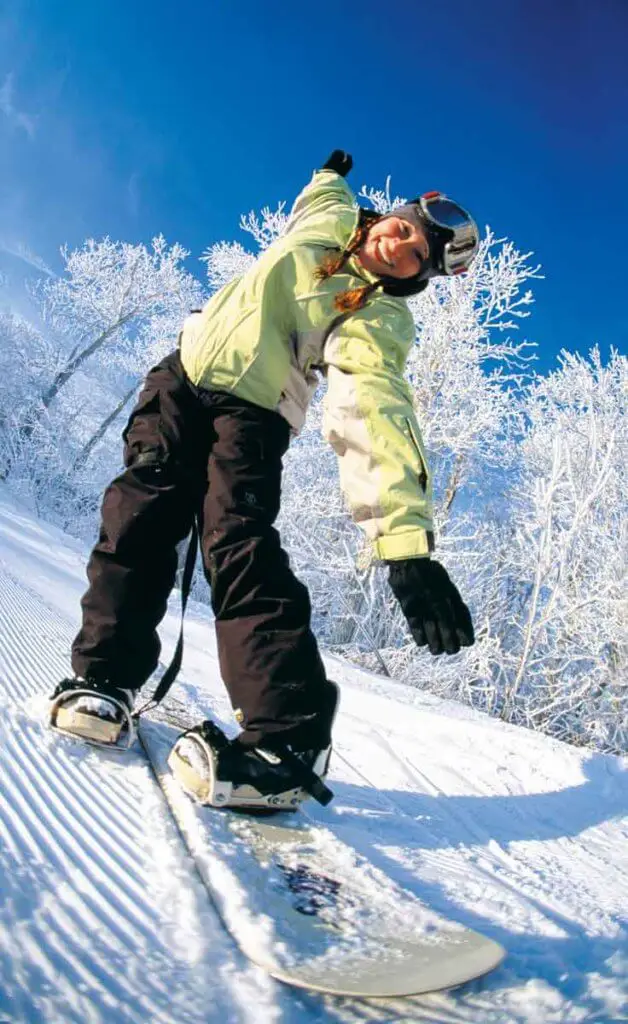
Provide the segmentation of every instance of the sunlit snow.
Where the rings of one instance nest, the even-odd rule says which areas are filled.
[[[399,1001],[342,999],[306,994],[273,981],[243,957],[220,923],[184,849],[161,794],[139,750],[123,753],[97,750],[51,734],[42,723],[43,697],[68,670],[68,649],[78,625],[86,552],[77,542],[39,522],[0,491],[0,664],[2,717],[0,727],[0,1021],[62,1022],[257,1022],[354,1021],[611,1022],[625,1019],[628,1002],[628,785],[628,761],[568,746],[328,658],[328,669],[343,691],[330,782],[337,798],[327,809],[308,804],[308,815],[343,841],[350,863],[369,864],[374,877],[382,872],[436,913],[486,934],[507,948],[507,960],[489,976],[453,991]],[[209,713],[229,725],[231,712],[218,672],[210,614],[198,604],[189,611],[183,669],[172,698],[185,704],[193,719]],[[162,629],[166,662],[177,640],[178,614],[176,593]],[[231,912],[250,916],[255,903],[234,892]]]

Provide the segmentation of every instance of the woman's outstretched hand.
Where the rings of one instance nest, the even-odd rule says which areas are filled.
[[[332,170],[344,177],[349,173],[353,165],[353,160],[350,154],[342,150],[337,149],[333,151],[327,160],[322,169],[327,169]]]
[[[444,567],[438,562],[426,557],[418,557],[389,562],[389,582],[407,620],[414,639],[418,646],[428,645],[431,655],[456,654],[462,647],[474,644],[474,631],[470,612]]]

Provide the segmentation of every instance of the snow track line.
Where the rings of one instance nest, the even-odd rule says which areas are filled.
[[[395,749],[387,738],[379,729],[374,731],[380,742],[400,765],[406,770],[411,781],[428,784],[435,796],[442,796],[445,802],[449,802],[447,813],[451,819],[459,821],[468,833],[477,839],[488,859],[500,864],[514,875],[519,875],[522,881],[531,882],[537,891],[534,895],[525,895],[525,899],[538,909],[562,920],[561,927],[572,930],[568,924],[572,916],[572,908],[564,904],[562,900],[551,899],[537,890],[544,890],[544,873],[521,856],[506,848],[469,814],[460,809],[452,810],[448,796],[444,791],[440,790],[424,772],[416,767],[408,755]],[[572,860],[575,849],[581,858],[584,851],[579,844],[574,843],[570,837],[553,838],[554,848],[559,844],[566,844],[574,849],[568,850],[568,855]],[[523,897],[523,891],[499,873],[499,882]],[[481,787],[483,794],[490,797],[496,795],[485,787]],[[476,863],[476,868],[486,874],[486,869]],[[595,903],[595,896],[591,893],[591,900]]]
[[[603,842],[599,839],[594,843],[581,837],[577,840],[571,835],[555,836],[551,837],[555,849],[561,850],[572,863],[577,859],[582,865],[582,871],[585,876],[592,870],[599,871],[600,867],[606,866],[610,872],[628,882],[628,871],[624,870],[616,860],[609,860],[603,849]],[[548,821],[551,830],[555,823],[546,815],[541,817],[538,813],[534,816],[522,811],[511,810],[509,817],[520,827],[529,824],[537,829],[541,826],[540,843],[544,839],[543,830]],[[476,778],[474,782],[474,789],[484,797],[493,798],[497,795],[490,787]],[[467,777],[456,767],[448,765],[448,771],[465,782]],[[507,856],[516,857],[520,862],[521,858],[509,850],[504,850],[503,844],[498,844]],[[404,755],[413,769],[418,771],[409,757]],[[542,852],[537,854],[537,860],[543,860]],[[544,782],[548,782],[547,776],[543,776]],[[498,842],[491,837],[491,842]],[[595,848],[591,849],[592,844]]]
[[[342,755],[337,755],[378,794],[380,800],[386,803],[400,816],[415,825],[415,820],[412,815],[401,806],[398,802],[388,795],[375,790],[374,783],[362,770],[357,768]],[[494,874],[474,862],[474,869],[490,878],[492,882],[497,882],[517,893],[518,897],[522,896],[521,890],[509,883],[500,874],[497,878]],[[395,760],[405,769],[410,778],[414,773],[410,771],[406,760],[402,759],[378,730],[374,730],[375,734],[386,743]],[[446,794],[431,782],[425,774],[417,771],[418,781],[425,779],[430,788],[431,795],[442,796],[446,799]],[[488,852],[488,848],[485,841],[495,842],[485,834],[480,836],[475,828],[468,828],[472,835],[481,839],[482,848]],[[504,866],[511,868],[519,865],[515,858],[511,860],[508,854],[499,847],[503,855]],[[456,849],[455,844],[443,835],[440,840],[449,849],[455,853]],[[466,828],[469,823],[464,819],[459,819]],[[455,817],[452,812],[448,811],[450,817]]]
[[[353,773],[364,781],[373,795],[373,799],[382,807],[387,806],[414,826],[416,826],[415,818],[398,803],[395,799],[376,787],[372,779],[367,776],[363,770],[359,768],[335,747],[332,755],[343,762]],[[453,847],[453,845],[447,841],[447,845]]]
[[[25,801],[23,805],[23,816],[31,819],[33,830],[43,835],[48,844],[52,843],[59,852],[60,867],[68,856],[72,857],[76,868],[82,871],[83,877],[92,880],[98,887],[108,880],[124,884],[127,892],[118,889],[118,898],[126,909],[129,921],[134,918],[144,927],[150,927],[151,917],[141,912],[141,906],[145,893],[145,887],[137,867],[125,857],[121,856],[116,842],[116,857],[109,855],[111,835],[99,828],[101,843],[85,824],[80,801],[72,800],[65,804],[55,795],[51,800],[50,786],[46,784],[46,805],[39,807],[36,815]],[[34,792],[39,780],[45,781],[45,776],[31,769],[27,750],[20,750],[13,737],[8,736],[7,750],[16,754],[13,763],[19,758],[25,784],[22,791],[26,794]],[[71,829],[67,828],[65,820],[68,805],[72,812]]]
[[[137,750],[124,753],[101,751],[52,733],[37,715],[26,714],[67,670],[67,657],[73,629],[68,621],[0,565],[0,617],[5,626],[0,632],[0,871],[5,880],[0,895],[0,1020],[28,1020],[34,1024],[63,1019],[64,1024],[110,1024],[172,1024],[172,1020],[202,1022],[210,1004],[222,1019],[246,1020],[247,1012],[231,1015],[238,1000],[216,990],[216,974],[224,973],[221,956],[234,974],[241,970],[232,940],[225,938],[224,929],[190,867],[194,864],[170,822],[170,812],[143,756]],[[207,949],[210,935],[215,946],[213,969],[198,971],[188,945]],[[178,914],[190,931],[187,946],[176,935]],[[196,919],[209,929],[206,936],[193,933]],[[261,996],[263,990],[252,977],[249,984]],[[177,876],[187,888],[177,891]],[[163,868],[155,857],[167,856]],[[10,933],[4,922],[13,920]]]
[[[573,908],[561,898],[548,897],[545,892],[544,875],[521,857],[504,849],[502,845],[466,813],[447,806],[449,796],[433,782],[426,773],[418,769],[404,753],[400,754],[381,731],[377,728],[372,731],[379,743],[403,770],[415,789],[419,782],[419,788],[428,786],[430,795],[442,797],[446,812],[452,821],[458,821],[464,828],[466,832],[477,840],[486,860],[502,867],[497,873],[480,863],[475,857],[472,862],[473,870],[488,879],[491,883],[509,892],[518,900],[524,902],[568,935],[578,934],[578,925],[573,922]],[[381,794],[394,808],[396,813],[414,823],[413,818],[399,803],[389,796]],[[351,769],[358,772],[370,786],[373,782],[360,770],[343,758]],[[456,846],[443,836],[445,844],[452,852],[456,852]],[[613,917],[603,914],[608,924],[616,926],[617,922]],[[593,894],[590,902],[595,903]],[[535,891],[531,894],[530,887]]]

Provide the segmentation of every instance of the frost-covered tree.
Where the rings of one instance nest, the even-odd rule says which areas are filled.
[[[500,573],[509,583],[508,619],[501,624],[502,645],[500,712],[504,717],[545,729],[563,738],[621,752],[628,750],[628,602],[627,598],[628,528],[625,499],[628,492],[628,359],[613,351],[605,366],[596,346],[586,358],[563,351],[556,372],[535,379],[526,401],[527,427],[520,446],[521,469],[510,496],[512,531]]]
[[[56,350],[30,322],[20,315],[10,311],[0,312],[0,429],[4,428],[11,416],[16,414],[22,406],[27,406],[36,401],[56,360]]]
[[[123,371],[139,380],[150,364],[161,338],[157,337],[165,328],[172,344],[183,318],[191,307],[202,301],[200,285],[184,268],[183,263],[189,253],[179,245],[168,246],[162,235],[152,240],[151,247],[111,241],[108,237],[101,241],[89,240],[78,250],[61,249],[65,269],[61,276],[39,281],[34,293],[40,303],[44,322],[52,335],[58,339],[61,356],[59,368],[43,389],[25,431],[28,436],[62,390],[79,370],[85,370],[87,363],[95,374],[113,370]]]
[[[93,517],[103,483],[111,474],[111,453],[101,445],[110,427],[121,417],[149,367],[174,347],[184,316],[203,301],[203,288],[182,265],[188,254],[180,245],[168,246],[161,235],[149,247],[110,241],[88,241],[78,250],[61,249],[65,269],[61,276],[38,282],[33,291],[41,311],[42,329],[36,339],[21,325],[17,354],[8,367],[13,393],[18,397],[19,415],[13,415],[3,433],[2,474],[30,480],[32,497],[56,517],[58,511],[63,526],[80,532],[72,517]]]
[[[8,311],[0,314],[0,478],[5,477],[9,467],[21,458],[22,442],[22,430],[47,383],[59,368],[59,355],[57,347],[26,319],[19,315]]]

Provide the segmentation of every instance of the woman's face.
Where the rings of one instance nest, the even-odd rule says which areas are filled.
[[[424,261],[429,257],[429,246],[426,234],[422,228],[402,218],[391,215],[375,222],[368,231],[365,241],[357,252],[358,259],[368,271],[379,276],[386,276],[401,279],[412,277],[419,273]]]

